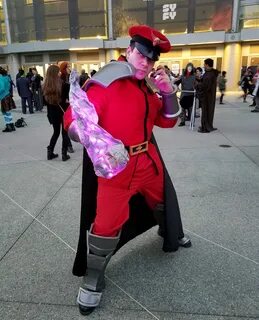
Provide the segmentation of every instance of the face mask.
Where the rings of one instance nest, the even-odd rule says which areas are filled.
[[[188,66],[187,71],[190,72],[192,71],[192,67],[190,66]]]

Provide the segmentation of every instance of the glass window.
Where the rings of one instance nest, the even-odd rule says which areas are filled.
[[[147,24],[159,30],[163,30],[166,34],[184,33],[187,29],[188,14],[189,0],[183,0],[167,1],[163,0],[136,0],[132,1],[116,0],[113,3],[113,24],[115,37],[128,35],[128,28],[134,24]]]
[[[240,27],[243,28],[258,28],[259,26],[259,4],[250,5],[244,4],[243,5],[241,1],[240,16]]]
[[[187,32],[188,18],[188,12],[189,0],[179,0],[177,1],[155,1],[154,16],[154,27],[159,30],[164,32],[167,34],[172,34],[183,33]],[[169,5],[168,2],[172,2]]]
[[[44,0],[44,5],[45,27],[45,34],[46,40],[70,39],[69,19],[68,12],[68,0]]]
[[[36,36],[34,18],[33,6],[28,2],[20,0],[14,0],[12,1],[7,1],[7,6],[9,18],[10,31],[11,35],[12,42],[24,42],[34,40],[36,40]]]
[[[113,30],[115,38],[118,37],[127,36],[129,27],[135,24],[147,24],[147,15],[148,1],[138,0],[133,0],[129,1],[125,0],[115,0],[112,2],[113,8]]]
[[[196,2],[195,15],[195,22],[194,31],[198,32],[213,31],[228,31],[231,29],[232,19],[232,14],[233,0],[200,0]]]
[[[78,0],[78,20],[79,36],[80,38],[97,37],[107,38],[107,33],[106,12],[105,0],[87,0],[89,1],[82,0]]]
[[[98,37],[107,38],[106,7],[106,0],[33,0],[13,0],[7,2],[10,23],[12,42],[24,42],[38,40],[60,40],[74,38],[79,38]]]
[[[2,45],[6,44],[6,27],[5,23],[4,14],[3,10],[2,1],[0,1],[0,44]]]

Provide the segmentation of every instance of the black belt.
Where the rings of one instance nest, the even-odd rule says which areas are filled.
[[[136,145],[130,146],[125,146],[125,147],[128,151],[131,156],[132,156],[148,151],[148,141],[146,141],[144,142]]]

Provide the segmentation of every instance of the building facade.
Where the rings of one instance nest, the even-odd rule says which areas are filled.
[[[236,90],[239,79],[243,68],[259,65],[259,0],[171,0],[167,1],[155,0],[0,0],[0,64],[8,67],[10,74],[14,77],[21,65],[26,71],[29,67],[36,66],[40,74],[44,75],[49,64],[62,60],[70,61],[73,67],[80,71],[83,67],[88,73],[92,69],[98,69],[111,60],[116,58],[127,49],[129,41],[127,30],[132,24],[147,24],[160,30],[171,40],[172,50],[168,53],[161,55],[160,63],[166,64],[176,73],[180,72],[188,62],[192,62],[196,67],[203,66],[203,60],[209,57],[214,59],[216,69],[228,72],[228,90]]]

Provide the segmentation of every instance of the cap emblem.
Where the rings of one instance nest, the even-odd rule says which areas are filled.
[[[156,37],[157,38],[154,38],[153,42],[153,46],[156,46],[160,44],[161,42],[161,40],[160,39]]]

